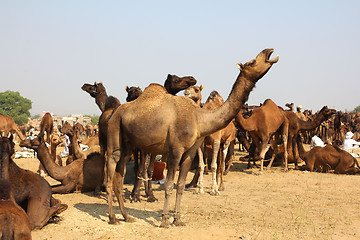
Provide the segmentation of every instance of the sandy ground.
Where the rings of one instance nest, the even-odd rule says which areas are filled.
[[[360,239],[360,213],[359,209],[360,193],[360,175],[337,175],[330,173],[317,173],[292,170],[286,173],[279,167],[267,172],[262,175],[257,175],[258,169],[246,169],[246,163],[238,161],[239,157],[242,153],[237,152],[234,164],[230,172],[225,178],[225,190],[218,196],[210,196],[210,175],[205,175],[205,194],[201,195],[196,194],[194,189],[185,190],[182,202],[182,219],[187,225],[183,227],[171,227],[167,229],[159,228],[164,200],[164,185],[154,184],[154,194],[160,200],[155,203],[147,203],[144,196],[140,203],[132,203],[127,199],[125,205],[130,215],[137,219],[135,223],[127,223],[123,221],[118,225],[108,225],[108,210],[105,192],[98,197],[91,193],[84,194],[76,193],[61,195],[54,196],[70,207],[64,212],[60,214],[60,220],[56,223],[49,223],[42,229],[32,231],[33,239],[177,239]],[[21,158],[14,160],[23,168],[36,171],[38,166],[38,159]],[[126,197],[132,189],[132,185],[124,185]],[[123,219],[116,203],[115,210],[118,218]],[[175,190],[170,201],[174,207],[175,200]],[[192,179],[193,172],[189,172],[187,183]],[[57,183],[50,178],[46,177],[50,184]]]

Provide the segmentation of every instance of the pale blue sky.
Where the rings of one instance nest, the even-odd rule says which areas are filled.
[[[91,97],[80,88],[85,83],[103,82],[108,94],[118,97],[123,104],[126,97],[125,85],[144,88],[153,82],[163,84],[168,73],[180,76],[191,75],[204,85],[203,102],[212,90],[218,90],[225,100],[238,74],[236,63],[249,61],[265,48],[274,48],[280,60],[257,85],[249,97],[249,104],[258,104],[269,98],[282,107],[287,103],[302,104],[305,109],[319,110],[324,105],[341,110],[352,110],[360,104],[360,83],[357,71],[360,64],[360,1],[195,1],[72,1],[0,0],[0,92],[8,90],[16,91],[33,102],[31,112],[32,116],[46,110],[57,115],[80,114],[100,115],[100,111]]]

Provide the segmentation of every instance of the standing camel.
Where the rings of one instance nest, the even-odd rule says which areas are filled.
[[[42,118],[40,124],[40,131],[39,135],[45,136],[44,135],[45,131],[46,133],[46,141],[49,145],[50,143],[50,135],[52,134],[53,130],[53,119],[50,113],[48,111]]]
[[[281,134],[285,149],[287,149],[287,141],[289,125],[289,121],[282,110],[271,100],[267,98],[264,102],[261,107],[255,108],[249,118],[244,118],[241,111],[237,114],[236,119],[237,123],[245,130],[248,131],[256,147],[256,152],[253,152],[249,158],[249,165],[252,158],[255,163],[255,157],[258,155],[261,161],[261,165],[260,172],[264,171],[263,170],[263,164],[265,155],[270,146],[269,142],[272,136],[277,132]],[[285,172],[288,168],[287,163],[287,152],[286,150],[284,155],[285,161]],[[271,167],[271,164],[277,152],[275,152],[268,167]]]
[[[245,64],[238,64],[240,72],[227,100],[223,105],[215,110],[209,110],[200,108],[190,99],[180,96],[174,96],[168,93],[163,86],[156,84],[150,84],[136,101],[123,104],[114,111],[108,122],[108,135],[107,150],[108,156],[106,161],[107,167],[107,182],[106,187],[108,196],[109,218],[111,224],[116,224],[117,222],[112,203],[112,195],[114,191],[119,203],[121,212],[127,222],[135,220],[127,214],[124,204],[122,189],[125,165],[135,147],[146,152],[165,155],[167,159],[168,170],[165,182],[165,197],[161,228],[170,226],[169,217],[169,201],[174,185],[174,179],[177,167],[180,165],[175,207],[174,225],[179,226],[185,225],[180,218],[180,204],[185,185],[185,180],[195,154],[205,137],[227,126],[232,120],[241,108],[258,80],[264,76],[274,63],[278,62],[278,57],[271,60],[269,58],[274,49],[265,49],[256,56],[256,58]]]
[[[25,138],[19,129],[19,128],[11,117],[6,115],[0,114],[0,134],[3,134],[0,136],[3,136],[8,137],[9,133],[13,131],[17,132],[16,133],[22,141]]]

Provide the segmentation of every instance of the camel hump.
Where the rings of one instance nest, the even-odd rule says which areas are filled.
[[[139,97],[140,98],[144,98],[155,97],[166,94],[168,93],[166,89],[162,86],[161,85],[152,83],[152,84],[145,88],[143,92]]]

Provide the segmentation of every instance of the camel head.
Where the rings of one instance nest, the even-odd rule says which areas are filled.
[[[174,95],[183,90],[191,86],[196,84],[196,82],[197,82],[195,78],[191,76],[186,76],[181,78],[175,75],[168,74],[167,78],[164,84],[164,86],[168,92],[169,93]]]
[[[249,78],[254,80],[252,81],[256,81],[263,77],[268,71],[274,63],[278,62],[279,58],[279,56],[274,57],[276,58],[270,59],[271,54],[275,51],[272,49],[265,49],[259,53],[256,57],[256,58],[244,64],[238,63],[237,66],[241,72],[241,76],[242,75]]]
[[[127,85],[125,90],[127,91],[128,95],[126,99],[127,103],[128,102],[132,101],[138,98],[142,93],[142,92],[141,88],[137,87],[134,86],[129,88]]]
[[[20,142],[19,146],[21,147],[25,147],[31,149],[37,150],[37,149],[41,144],[45,144],[45,141],[43,136],[42,135],[38,135],[37,137],[31,140],[29,139],[25,139]]]
[[[218,92],[214,90],[214,91],[211,92],[206,102],[206,103],[211,102],[216,102],[219,104],[217,105],[222,105],[224,102],[223,98],[222,98]]]
[[[56,146],[62,143],[62,142],[59,135],[57,133],[53,133],[52,135],[51,133],[51,144],[55,145]]]
[[[320,114],[324,114],[325,117],[325,121],[326,120],[333,115],[337,113],[338,112],[334,109],[330,109],[326,106],[325,106],[320,110]]]
[[[13,141],[13,137],[11,134],[10,137],[0,137],[0,156],[5,156],[7,153],[10,156],[12,156],[15,152],[14,148],[15,144]]]
[[[103,93],[106,92],[104,87],[102,83],[96,83],[96,81],[93,85],[91,84],[85,84],[80,88],[84,91],[90,94],[90,96],[94,98],[98,95]]]
[[[184,96],[189,98],[193,100],[195,102],[201,101],[202,97],[201,92],[203,89],[204,88],[203,85],[199,86],[195,85],[189,87],[184,90]]]
[[[63,134],[72,134],[72,127],[69,122],[65,121],[61,127],[60,126],[58,127],[59,131]]]

